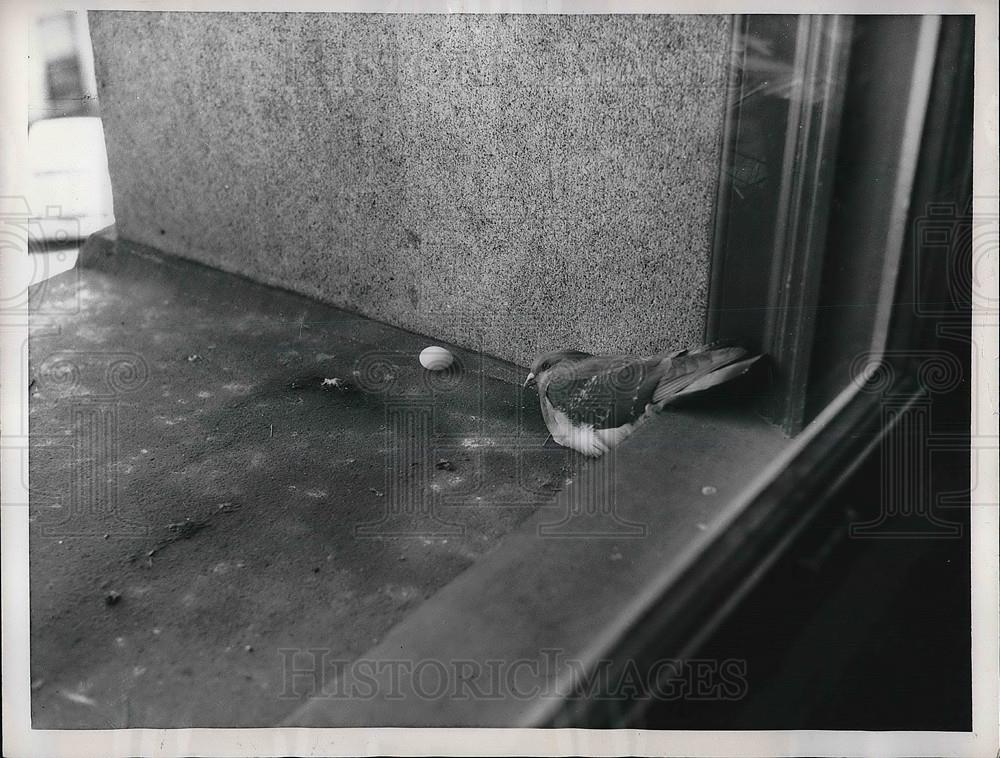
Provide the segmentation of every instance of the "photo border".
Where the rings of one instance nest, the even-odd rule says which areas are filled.
[[[2,545],[2,699],[3,753],[10,756],[140,755],[265,756],[294,755],[725,755],[992,756],[1000,743],[1000,668],[998,664],[1000,565],[998,558],[998,463],[991,450],[970,450],[980,477],[971,486],[973,732],[751,731],[663,731],[647,730],[368,728],[336,729],[279,728],[221,729],[30,730],[28,577],[27,434],[27,332],[26,288],[31,276],[25,236],[23,251],[4,251],[0,260],[0,302],[15,304],[0,311],[0,478]],[[340,2],[253,0],[90,2],[31,2],[17,0],[0,5],[0,198],[23,196],[26,151],[27,77],[27,25],[30,14],[42,6],[63,9],[415,13],[805,13],[889,14],[966,13],[976,14],[975,59],[974,214],[998,214],[998,75],[997,10],[987,1],[941,2],[816,2],[714,2],[631,0],[615,3],[593,0],[579,2],[439,0],[344,0]],[[973,423],[980,428],[996,428],[998,387],[996,352],[973,352]],[[978,310],[973,313],[973,345],[998,345],[998,323]],[[997,288],[997,261],[995,253],[981,270],[985,286]]]

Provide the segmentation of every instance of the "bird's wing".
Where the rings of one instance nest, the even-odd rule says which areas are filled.
[[[566,414],[573,424],[589,424],[596,429],[616,428],[635,421],[644,414],[647,404],[654,402],[653,395],[660,378],[656,368],[661,362],[659,358],[649,359],[623,356],[619,357],[596,357],[554,369],[544,388],[545,395],[554,408]]]
[[[653,404],[663,405],[680,396],[702,391],[737,377],[748,369],[761,356],[747,357],[747,351],[740,347],[727,347],[715,349],[694,351],[661,361],[658,367],[659,380],[653,394]]]

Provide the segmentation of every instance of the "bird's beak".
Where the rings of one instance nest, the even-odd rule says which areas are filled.
[[[535,383],[535,377],[534,373],[529,372],[523,385],[523,388],[526,388],[531,385]]]

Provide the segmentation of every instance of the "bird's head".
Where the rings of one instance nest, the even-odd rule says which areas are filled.
[[[576,350],[561,350],[546,353],[539,356],[532,364],[528,375],[523,386],[526,387],[543,380],[546,374],[556,367],[562,367],[592,357],[591,354]]]

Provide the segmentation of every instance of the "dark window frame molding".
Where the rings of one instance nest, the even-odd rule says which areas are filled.
[[[886,346],[888,311],[877,303],[890,301],[896,288],[903,239],[914,182],[914,161],[925,119],[941,19],[935,16],[858,18],[828,15],[777,16],[745,15],[736,18],[732,42],[731,73],[717,202],[706,339],[736,338],[769,356],[773,383],[757,410],[789,435],[795,435],[848,385],[852,358],[863,352],[876,361]]]
[[[799,432],[804,424],[806,383],[833,186],[831,168],[836,161],[852,22],[851,16],[803,15],[795,18],[748,15],[736,17],[732,44],[731,76],[716,213],[716,222],[706,339],[738,338],[771,357],[774,385],[763,412],[790,434]],[[762,131],[774,146],[780,145],[780,154],[760,158]],[[745,176],[750,159],[758,181],[747,189]],[[760,49],[775,51],[769,58]]]

